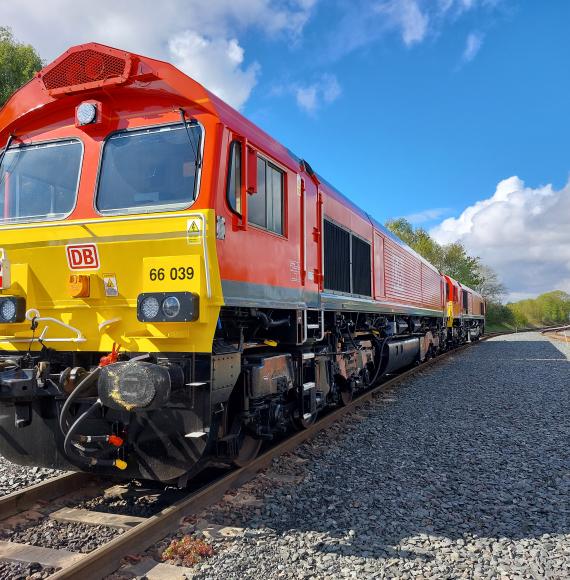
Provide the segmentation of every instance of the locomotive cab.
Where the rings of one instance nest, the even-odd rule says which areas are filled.
[[[0,112],[0,127],[6,143],[0,167],[0,246],[1,250],[0,321],[0,359],[1,453],[15,462],[65,469],[87,469],[153,479],[175,480],[199,462],[208,444],[212,416],[210,392],[212,342],[223,298],[215,249],[216,222],[211,197],[217,119],[210,108],[195,103],[208,97],[203,88],[184,76],[184,87],[168,65],[97,45],[72,48],[21,89]]]

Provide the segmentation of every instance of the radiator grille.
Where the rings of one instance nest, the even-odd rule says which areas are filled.
[[[336,291],[350,293],[351,289],[350,278],[350,233],[330,222],[325,219],[324,224],[324,285],[326,289]]]
[[[46,88],[50,91],[56,91],[60,89],[72,90],[75,86],[115,79],[120,80],[128,73],[127,67],[128,63],[126,59],[90,49],[75,52],[66,57],[57,65],[43,75],[43,81]]]
[[[352,235],[352,279],[353,277],[352,293],[367,296],[371,296],[371,249],[370,244]]]

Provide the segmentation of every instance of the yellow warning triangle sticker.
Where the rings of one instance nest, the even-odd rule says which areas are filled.
[[[198,225],[196,221],[192,221],[192,222],[190,226],[190,231],[193,232],[198,232],[200,231]]]
[[[107,288],[114,288],[115,285],[113,279],[111,278],[110,277],[107,281]]]

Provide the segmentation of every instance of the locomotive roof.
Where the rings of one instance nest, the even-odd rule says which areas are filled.
[[[48,76],[56,74],[58,68],[83,51],[91,51],[117,58],[128,59],[131,66],[130,73],[124,75],[116,85],[117,89],[134,87],[144,91],[159,90],[163,95],[165,91],[187,103],[196,106],[204,112],[217,115],[225,124],[251,138],[267,153],[273,155],[276,160],[297,173],[302,159],[205,87],[178,69],[171,63],[124,51],[96,43],[89,43],[72,47],[55,60],[15,93],[0,110],[0,142],[6,142],[8,134],[17,130],[17,121],[26,115],[35,116],[59,101],[61,97],[80,92],[84,97],[91,96],[102,87],[113,83],[106,79],[72,87],[67,91],[63,88],[52,90],[47,89],[46,80]],[[333,197],[363,219],[370,222],[378,231],[415,256],[423,263],[432,269],[437,270],[434,266],[346,196],[316,172],[316,177],[327,194]]]

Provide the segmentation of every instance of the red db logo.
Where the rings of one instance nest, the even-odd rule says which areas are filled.
[[[98,252],[96,244],[80,244],[76,245],[70,245],[66,246],[66,250],[68,265],[71,270],[98,270],[100,266]]]

